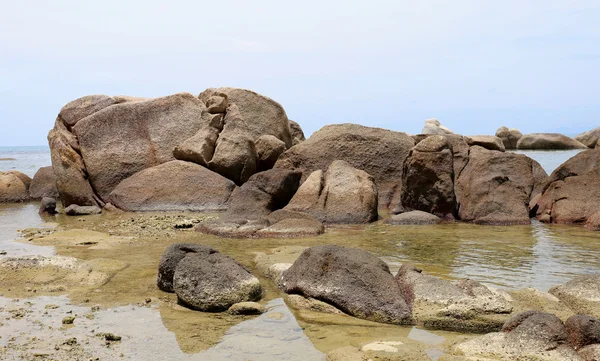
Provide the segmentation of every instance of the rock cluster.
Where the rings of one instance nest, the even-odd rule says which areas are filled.
[[[508,128],[505,126],[501,126],[496,132],[495,136],[501,139],[506,150],[517,149],[517,144],[519,140],[524,136],[518,129],[514,128]]]

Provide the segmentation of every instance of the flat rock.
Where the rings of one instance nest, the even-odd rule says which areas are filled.
[[[394,215],[387,219],[385,223],[393,225],[424,225],[437,224],[441,222],[441,218],[429,213],[421,211],[411,211],[403,213]]]
[[[139,172],[121,182],[110,194],[108,198],[112,204],[123,210],[134,211],[221,211],[227,209],[230,196],[236,187],[233,182],[210,170],[194,163],[174,160]]]
[[[519,140],[517,144],[517,149],[526,150],[555,150],[578,149],[583,149],[587,148],[585,145],[573,139],[561,134],[555,133],[535,133],[531,134],[524,134]]]

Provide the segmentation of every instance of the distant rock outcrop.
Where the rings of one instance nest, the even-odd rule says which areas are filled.
[[[517,149],[517,145],[518,141],[522,138],[523,134],[519,130],[515,128],[508,128],[502,125],[496,132],[495,136],[501,139],[504,145],[505,149],[511,150],[513,149]]]
[[[534,133],[524,135],[520,138],[517,144],[517,149],[524,150],[555,150],[578,149],[583,149],[587,148],[585,145],[573,139],[561,134],[555,133]]]
[[[594,148],[598,145],[597,144],[600,139],[600,127],[597,127],[597,128],[584,132],[576,136],[574,139],[585,145],[590,148]]]
[[[432,135],[437,135],[454,134],[451,130],[441,124],[438,119],[433,118],[429,118],[431,119],[427,119],[421,133],[423,134]]]

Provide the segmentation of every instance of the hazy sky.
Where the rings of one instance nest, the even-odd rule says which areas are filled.
[[[184,91],[196,94],[208,87],[229,86],[249,88],[281,102],[291,119],[298,121],[308,135],[326,124],[350,122],[415,133],[419,133],[426,118],[435,117],[456,132],[466,134],[493,134],[500,125],[520,128],[523,132],[558,131],[573,133],[600,125],[600,0],[535,0],[311,1],[276,1],[76,0],[33,0],[3,2],[0,18],[0,145],[46,145],[46,136],[60,108],[69,101],[87,94],[130,95],[153,97]]]

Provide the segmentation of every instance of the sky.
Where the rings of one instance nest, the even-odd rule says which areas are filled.
[[[251,89],[281,102],[289,118],[299,122],[307,136],[328,123],[355,123],[418,134],[425,119],[434,117],[458,134],[493,134],[500,125],[519,128],[523,133],[542,132],[576,133],[600,126],[600,0],[533,0],[313,1],[247,1],[119,0],[31,0],[3,2],[0,16],[0,146],[43,145],[61,107],[72,99],[91,94],[126,95],[157,97],[185,91],[196,94],[209,87],[231,86]]]

